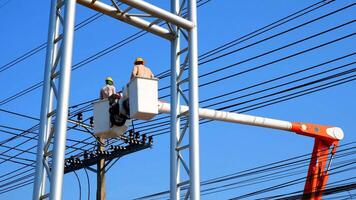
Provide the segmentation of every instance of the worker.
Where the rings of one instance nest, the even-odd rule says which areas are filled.
[[[136,59],[134,63],[134,68],[133,68],[130,80],[132,80],[137,77],[146,78],[154,78],[154,76],[152,72],[149,68],[145,66],[145,63],[143,59],[139,57],[139,58]]]
[[[113,81],[112,77],[107,77],[105,80],[106,85],[100,90],[100,99],[105,99],[109,97],[114,94],[116,94],[116,89],[114,85],[114,81]]]

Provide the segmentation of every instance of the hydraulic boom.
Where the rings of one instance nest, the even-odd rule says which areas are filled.
[[[283,130],[314,138],[315,139],[314,146],[311,158],[303,195],[303,199],[318,200],[322,199],[322,192],[325,188],[328,178],[328,171],[330,167],[331,161],[335,153],[339,141],[343,139],[344,134],[341,128],[307,123],[296,122],[292,122],[248,115],[210,109],[200,108],[199,111],[199,117],[201,118],[236,123],[269,128]],[[158,102],[158,112],[170,114],[170,103]],[[180,113],[183,115],[188,115],[188,106],[180,106]]]

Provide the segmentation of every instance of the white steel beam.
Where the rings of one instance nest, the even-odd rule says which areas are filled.
[[[203,108],[199,108],[199,116],[200,118],[209,119],[227,122],[237,123],[241,124],[257,126],[269,128],[289,131],[292,127],[292,123],[287,121],[277,120],[269,118],[259,117],[250,115],[234,113],[230,112],[215,110]],[[170,113],[170,104],[161,102],[159,104],[159,112],[162,113]],[[185,113],[185,115],[187,115],[189,108],[188,106],[181,106],[180,109],[180,113]]]
[[[173,34],[168,30],[158,25],[154,24],[139,17],[131,16],[130,17],[128,13],[122,12],[121,12],[114,7],[106,4],[97,0],[96,1],[90,0],[77,0],[78,3],[84,6],[102,13],[114,18],[120,20],[129,24],[137,27],[169,40],[173,40]]]
[[[187,6],[188,14],[188,18],[194,25],[194,27],[190,29],[188,34],[189,62],[189,117],[189,146],[190,144],[189,153],[190,177],[190,200],[200,200],[200,152],[199,129],[199,114],[198,75],[198,54],[197,21],[197,9],[196,0],[189,0]]]
[[[199,117],[201,118],[214,120],[235,123],[256,126],[287,131],[292,132],[296,131],[293,128],[294,124],[299,124],[299,123],[280,120],[269,118],[262,117],[243,114],[236,113],[217,110],[208,109],[204,108],[199,108]],[[326,130],[327,135],[332,138],[339,140],[342,140],[344,136],[342,129],[338,127],[328,127]],[[170,113],[170,103],[159,102],[158,106],[160,113]],[[185,115],[188,115],[189,107],[187,106],[180,106],[180,110],[179,112]],[[307,131],[307,123],[304,128],[302,123],[301,128],[302,130]]]
[[[141,0],[119,0],[122,2],[128,5],[145,12],[151,15],[164,20],[168,22],[176,25],[187,30],[191,29],[195,26],[194,23],[175,14],[169,12],[165,10],[146,2]]]
[[[63,182],[65,149],[67,126],[68,110],[68,106],[70,90],[70,81],[72,61],[73,40],[74,30],[75,12],[76,0],[67,0],[65,3],[65,13],[63,31],[63,53],[61,59],[61,63],[58,94],[57,109],[55,124],[55,129],[53,151],[53,163],[51,171],[51,179],[50,196],[50,200],[62,200],[62,190]]]
[[[180,137],[180,119],[179,115],[180,105],[180,95],[178,90],[179,84],[179,80],[178,76],[180,73],[180,53],[179,55],[180,47],[180,35],[178,27],[173,25],[172,28],[176,35],[175,39],[171,41],[171,101],[172,109],[170,123],[171,132],[170,139],[170,200],[179,200],[180,194],[180,188],[178,185],[180,181],[180,164],[179,153],[177,149],[178,145],[178,141]],[[178,13],[180,4],[179,0],[171,0],[171,9],[172,13]]]
[[[51,72],[54,61],[55,54],[54,50],[55,46],[54,40],[55,41],[58,31],[57,22],[58,24],[57,15],[57,0],[52,0],[51,3],[50,15],[47,46],[46,59],[45,67],[43,89],[42,94],[41,113],[40,118],[40,128],[37,147],[37,154],[36,163],[35,180],[33,190],[33,200],[38,200],[44,194],[45,190],[46,178],[47,180],[46,173],[44,166],[44,153],[45,155],[44,147],[48,140],[47,137],[50,127],[50,120],[48,117],[48,113],[51,112],[51,104],[52,99],[51,94]]]

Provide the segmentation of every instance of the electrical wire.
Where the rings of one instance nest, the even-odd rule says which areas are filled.
[[[5,71],[11,68],[27,59],[36,54],[47,47],[47,43],[45,42],[41,44],[34,48],[29,51],[28,51],[15,59],[5,64],[0,67],[0,73]],[[100,13],[97,13],[87,18],[75,26],[75,31],[76,31],[82,28],[104,15]]]
[[[87,180],[88,194],[88,200],[90,200],[90,193],[91,189],[90,178],[89,176],[86,168],[84,168],[84,169],[86,176]]]
[[[284,176],[289,175],[290,177],[290,172],[294,172],[295,170],[300,171],[301,166],[308,167],[311,154],[303,154],[305,155],[298,156],[288,159],[264,165],[254,168],[211,179],[201,182],[202,191],[202,195],[207,195],[238,188],[234,185],[238,185],[238,187],[244,187],[249,185],[241,185],[247,183],[252,183],[251,185],[254,185],[262,183],[269,179],[269,181],[278,180],[285,177],[276,177],[275,174],[280,174]],[[343,158],[349,157],[355,154],[354,150],[356,146],[354,146],[355,142],[351,142],[342,147],[338,152],[336,160]],[[355,164],[356,159],[349,159],[349,161],[345,160],[340,162],[335,162],[333,170],[340,169],[350,165],[350,163]],[[141,197],[135,199],[139,200],[147,199],[151,199],[154,197],[160,197],[169,194],[169,191],[164,191]],[[215,186],[217,184],[233,180],[241,180],[241,181],[230,183],[225,185]],[[181,188],[182,191],[187,191],[189,188],[189,184]],[[214,187],[205,188],[210,185]],[[338,173],[346,172],[344,171],[339,171]],[[215,191],[219,189],[224,189],[220,191]],[[304,183],[305,176],[303,176],[303,181]],[[293,176],[300,174],[299,172]],[[346,154],[350,152],[353,154]],[[333,177],[333,174],[329,175]],[[295,182],[294,178],[292,182]],[[233,186],[233,188],[227,188]],[[304,174],[306,171],[304,169]],[[251,178],[245,179],[247,177]]]
[[[72,71],[74,71],[98,59],[119,48],[124,46],[129,43],[147,34],[148,32],[144,30],[135,33],[129,36],[110,46],[96,53],[81,61],[77,63],[72,66]],[[31,92],[39,88],[43,85],[43,81],[39,81],[41,82],[36,83],[25,89],[11,96],[0,101],[0,106],[2,106],[14,100]],[[206,4],[206,3],[212,1],[210,0],[198,0],[198,4],[197,7],[199,7]]]
[[[203,54],[198,57],[199,62],[200,61],[223,51],[241,43],[258,36],[266,32],[283,25],[307,14],[311,12],[321,8],[326,5],[327,5],[332,2],[334,2],[334,0],[328,1],[323,1],[323,0],[316,3],[306,7],[298,11],[280,19],[260,28],[247,34],[243,36],[233,40],[211,50],[210,50]],[[167,70],[163,72],[158,74],[157,76],[161,78],[161,79],[169,75],[170,70]]]
[[[327,70],[294,80],[274,86],[268,87],[268,88],[257,91],[243,95],[232,98],[214,103],[204,107],[209,108],[210,108],[214,106],[229,102],[236,100],[265,92],[271,90],[284,86],[290,85],[297,82],[304,81],[308,79],[316,77],[322,74],[326,73],[343,68],[349,66],[356,64],[354,63],[356,62],[352,62]],[[306,83],[277,92],[265,96],[242,102],[240,102],[236,104],[231,104],[228,106],[218,108],[218,110],[225,110],[229,108],[234,107],[258,100],[277,95],[294,90],[311,85],[342,76],[355,72],[355,68],[351,69],[338,73]],[[148,125],[136,126],[136,129],[140,131],[145,131],[151,129],[154,124],[154,128],[159,127],[163,125],[169,125],[169,120],[165,121]],[[214,99],[214,97],[212,98],[208,98],[210,99]],[[170,117],[165,117],[166,119]],[[231,93],[228,94],[231,95]],[[239,89],[238,92],[240,91]]]
[[[83,199],[81,198],[82,192],[82,188],[80,179],[78,175],[74,170],[73,173],[74,173],[78,183],[79,191],[79,200]]]

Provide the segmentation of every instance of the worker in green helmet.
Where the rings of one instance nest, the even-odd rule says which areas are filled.
[[[116,89],[114,85],[114,81],[113,81],[112,77],[107,77],[105,80],[106,85],[100,90],[100,99],[105,99],[109,97],[114,94],[116,94]]]

